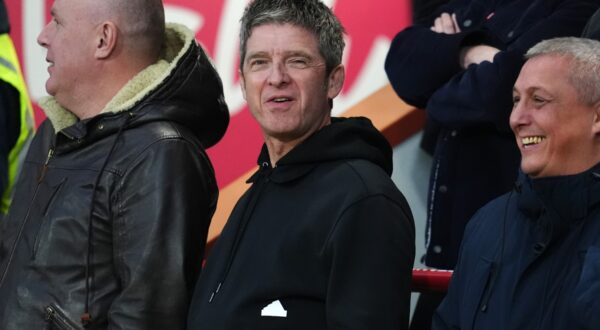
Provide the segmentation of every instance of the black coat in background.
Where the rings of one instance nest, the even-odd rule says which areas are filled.
[[[431,16],[437,12],[437,8],[443,4],[447,3],[449,0],[413,0],[412,3],[413,19],[413,23],[419,24],[426,22],[430,22]]]
[[[437,268],[454,268],[465,224],[481,206],[510,189],[516,179],[520,157],[513,135],[509,127],[509,117],[512,107],[512,87],[524,62],[523,54],[540,40],[562,36],[579,36],[587,20],[600,5],[600,0],[509,0],[485,1],[455,0],[439,8],[438,12],[456,13],[462,33],[450,35],[436,33],[430,30],[431,22],[406,28],[395,37],[386,60],[386,71],[394,89],[403,100],[418,107],[426,108],[429,118],[441,127],[437,140],[430,183],[426,241],[427,247],[426,264]],[[458,55],[462,46],[487,44],[500,49],[493,62],[486,62],[463,69],[459,66]]]
[[[597,10],[593,16],[591,17],[582,34],[582,37],[593,39],[600,40],[600,10]]]

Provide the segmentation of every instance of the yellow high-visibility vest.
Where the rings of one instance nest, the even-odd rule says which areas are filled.
[[[15,182],[24,159],[35,129],[32,107],[13,43],[8,34],[2,34],[0,37],[0,79],[11,85],[19,92],[20,98],[20,131],[18,139],[16,143],[10,151],[8,161],[8,183],[4,193],[0,192],[1,196],[0,203],[0,215],[6,214],[10,205]]]

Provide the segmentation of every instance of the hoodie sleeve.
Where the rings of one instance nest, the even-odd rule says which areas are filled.
[[[588,18],[598,6],[597,1],[578,0],[576,1],[562,1],[547,15],[516,37],[505,44],[492,32],[484,29],[474,30],[451,35],[436,33],[430,30],[428,26],[413,26],[399,33],[394,39],[386,60],[386,71],[394,89],[403,100],[418,107],[426,107],[429,115],[446,127],[458,129],[482,123],[492,124],[503,130],[508,130],[508,118],[512,104],[512,87],[522,67],[524,53],[539,41],[554,37],[579,35]],[[458,61],[460,50],[464,45],[489,44],[501,50],[491,62],[485,61],[479,64],[474,64],[465,69],[461,68]]]
[[[127,171],[121,184],[121,190],[117,198],[117,216],[114,222],[114,254],[116,274],[120,278],[121,292],[114,301],[108,313],[109,329],[185,329],[187,311],[194,285],[200,269],[210,219],[214,211],[218,194],[211,165],[203,151],[184,140],[173,138],[158,141],[145,150]]]
[[[404,329],[408,327],[410,303],[410,288],[412,269],[414,258],[414,224],[407,205],[402,206],[382,195],[366,198],[356,203],[346,210],[336,226],[335,230],[330,239],[327,250],[330,255],[331,265],[326,305],[328,329]]]
[[[565,36],[579,36],[587,20],[598,4],[594,4],[590,1],[563,1],[560,5],[556,7],[550,15],[539,21],[495,55],[493,62],[485,61],[479,64],[470,65],[467,69],[454,76],[433,94],[427,105],[428,114],[435,120],[449,128],[458,129],[483,124],[491,124],[499,130],[509,131],[508,120],[512,107],[512,89],[524,62],[523,57],[527,50],[542,40]],[[487,36],[485,31],[479,31],[470,34],[468,43],[480,44],[476,41],[481,39],[483,44],[494,36]]]

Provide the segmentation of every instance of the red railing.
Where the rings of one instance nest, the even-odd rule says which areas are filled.
[[[412,281],[411,288],[412,292],[446,292],[452,275],[454,271],[448,270],[424,269],[414,268],[412,274]]]

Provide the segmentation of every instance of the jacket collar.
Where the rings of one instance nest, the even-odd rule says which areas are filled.
[[[258,180],[259,177],[267,177],[272,181],[276,183],[283,183],[292,181],[301,177],[307,174],[316,167],[318,163],[296,164],[292,166],[281,165],[274,168],[271,165],[267,147],[263,144],[258,160],[259,168],[247,181],[247,183],[253,183]]]
[[[517,186],[518,198],[518,208],[530,219],[535,222],[537,235],[541,235],[540,239],[546,243],[548,243],[564,233],[574,226],[585,220],[589,213],[600,201],[600,163],[586,171],[575,175],[551,177],[533,179],[521,172]]]

